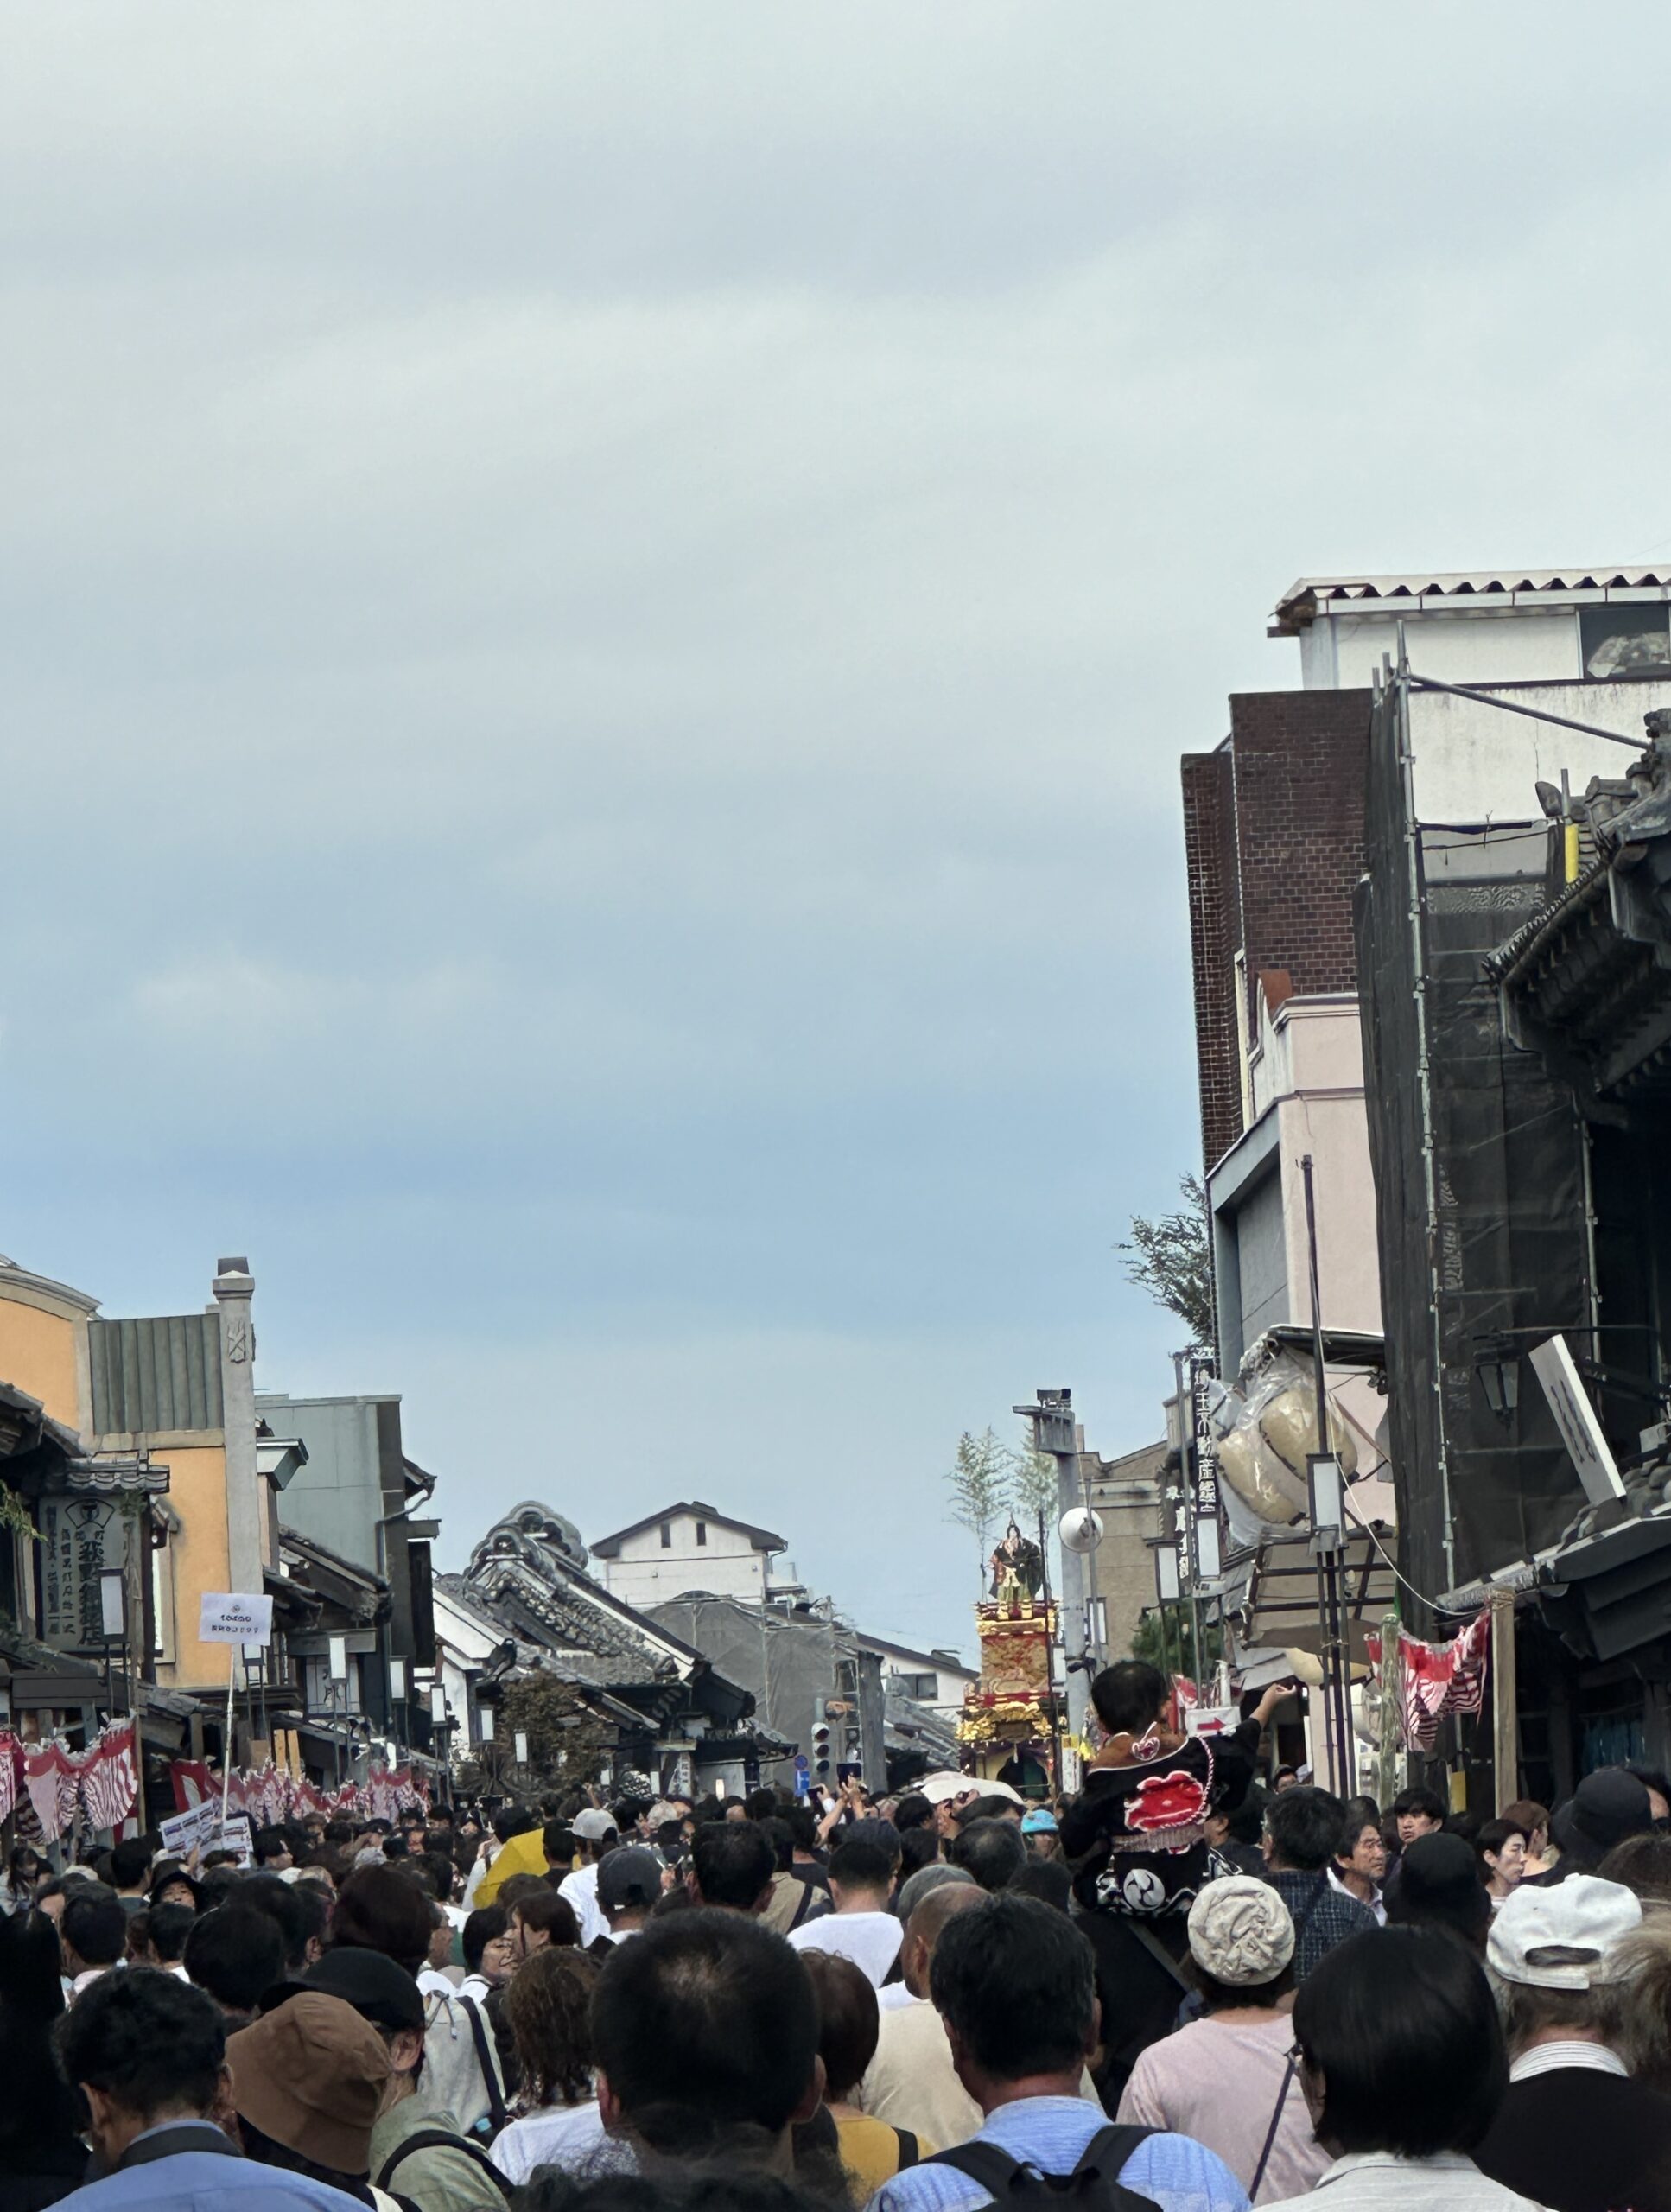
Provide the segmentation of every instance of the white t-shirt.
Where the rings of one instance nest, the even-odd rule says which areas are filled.
[[[606,2139],[600,2108],[594,2099],[579,2106],[543,2107],[509,2123],[494,2139],[489,2153],[499,2171],[514,2183],[523,2183],[538,2166],[553,2165],[573,2171],[584,2168]]]
[[[568,1874],[559,1886],[559,1893],[569,1902],[579,1922],[579,1948],[585,1949],[600,1936],[608,1934],[608,1923],[597,1903],[598,1865],[590,1864]]]
[[[904,1931],[899,1920],[886,1911],[832,1912],[791,1930],[786,1940],[799,1951],[815,1950],[845,1957],[859,1967],[875,1988],[880,1987],[901,1947]]]
[[[883,1986],[877,1990],[877,1997],[880,2012],[900,2009],[917,2001],[905,1983],[901,1980]]]

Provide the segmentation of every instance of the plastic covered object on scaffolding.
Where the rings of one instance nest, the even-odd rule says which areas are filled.
[[[1317,1448],[1318,1426],[1314,1369],[1311,1357],[1284,1345],[1267,1345],[1255,1364],[1245,1361],[1235,1388],[1223,1395],[1213,1414],[1214,1427],[1219,1431],[1218,1468],[1229,1495],[1226,1502],[1233,1532],[1242,1541],[1253,1541],[1264,1528],[1287,1528],[1305,1517],[1308,1507],[1307,1459]],[[1331,1424],[1331,1443],[1348,1483],[1356,1476],[1358,1464],[1356,1443],[1350,1428],[1337,1420]]]

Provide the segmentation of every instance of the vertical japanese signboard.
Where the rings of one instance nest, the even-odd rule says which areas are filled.
[[[1210,1418],[1216,1371],[1212,1359],[1204,1352],[1191,1354],[1188,1370],[1192,1423],[1191,1446],[1195,1556],[1198,1578],[1204,1580],[1216,1579],[1222,1571],[1217,1438]]]
[[[105,1567],[123,1564],[124,1533],[118,1511],[113,1501],[70,1494],[45,1495],[37,1504],[41,1639],[60,1650],[100,1651],[105,1646],[100,1575]]]

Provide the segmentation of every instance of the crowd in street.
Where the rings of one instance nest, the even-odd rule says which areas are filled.
[[[1671,1782],[1623,1767],[1589,1775],[1556,1814],[1528,1802],[1475,1826],[1419,1788],[1382,1809],[1261,1766],[1269,1698],[1217,1746],[1169,1732],[1162,1677],[1133,1661],[1096,1679],[1100,1749],[1073,1798],[1029,1806],[972,1780],[950,1797],[874,1797],[855,1782],[813,1805],[764,1788],[740,1800],[600,1801],[595,1789],[475,1816],[443,1809],[363,1824],[318,1815],[256,1834],[253,1864],[170,1859],[147,1834],[58,1872],[25,1844],[11,1850],[0,1898],[0,2212],[215,2206],[218,2212],[338,2212],[348,2202],[417,2212],[633,2212],[659,2205],[744,2212],[961,2212],[1059,2193],[1107,2212],[1231,2212],[1319,2198],[1328,2212],[1446,2205],[1473,2212],[1671,2212]]]

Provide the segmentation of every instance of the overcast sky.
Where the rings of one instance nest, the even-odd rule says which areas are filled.
[[[804,1577],[884,1632],[971,1646],[972,1547],[944,1525],[941,1476],[956,1441],[1043,1384],[1070,1383],[1104,1453],[1152,1440],[1179,1328],[1124,1285],[1113,1245],[1198,1159],[1176,759],[1223,735],[1226,693],[1297,682],[1297,652],[1262,634],[1277,594],[1299,574],[1640,558],[1668,551],[1665,11],[1616,6],[1601,48],[1556,7],[1288,7],[637,4],[0,7],[0,525],[7,741],[0,1249],[128,1313],[199,1305],[220,1252],[250,1255],[266,1388],[403,1391],[408,1449],[442,1476],[446,1566],[519,1497],[547,1499],[594,1536],[689,1495],[783,1532]]]

